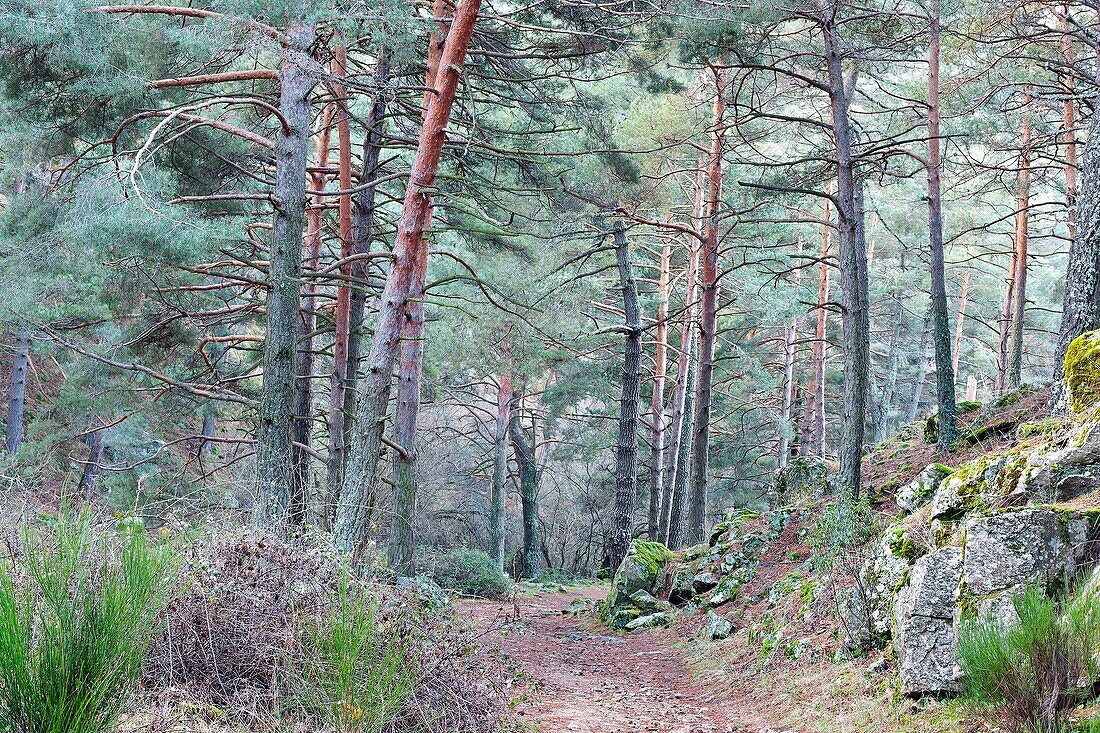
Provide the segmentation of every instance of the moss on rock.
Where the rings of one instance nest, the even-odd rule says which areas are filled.
[[[1093,331],[1082,335],[1073,340],[1067,349],[1064,361],[1065,378],[1070,408],[1074,413],[1081,413],[1093,407],[1100,399],[1100,331]]]

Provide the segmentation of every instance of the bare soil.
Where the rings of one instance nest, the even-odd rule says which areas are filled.
[[[506,602],[463,601],[459,609],[471,622],[488,631],[485,643],[495,645],[516,666],[529,692],[520,698],[515,710],[521,721],[546,733],[577,731],[584,733],[724,733],[760,730],[747,710],[729,700],[714,681],[698,678],[688,666],[685,647],[695,630],[678,623],[675,629],[653,629],[622,636],[610,633],[591,615],[572,616],[561,613],[577,598],[603,599],[607,587],[582,587],[563,592],[540,592],[533,597]]]

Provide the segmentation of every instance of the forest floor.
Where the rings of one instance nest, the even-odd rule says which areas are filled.
[[[544,733],[725,733],[736,731],[750,733],[767,730],[745,705],[731,705],[726,693],[692,671],[682,637],[675,629],[657,629],[625,636],[610,634],[592,614],[572,615],[562,613],[575,600],[585,598],[602,600],[608,591],[607,586],[578,586],[558,593],[541,591],[508,602],[462,601],[458,607],[469,620],[486,631],[485,643],[498,646],[529,691],[520,697],[515,710],[521,721]]]

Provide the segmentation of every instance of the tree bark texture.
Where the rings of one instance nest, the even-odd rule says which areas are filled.
[[[341,193],[338,197],[338,225],[340,262],[336,291],[332,369],[329,381],[329,433],[328,462],[329,484],[337,486],[346,461],[345,424],[348,415],[345,410],[348,374],[352,287],[352,265],[347,261],[355,251],[355,244],[353,240],[351,150],[350,119],[347,107],[348,91],[342,80],[347,76],[347,57],[341,33],[336,39],[330,71],[334,80],[330,84],[337,135],[338,155],[338,182]]]
[[[498,386],[496,419],[493,434],[494,439],[493,452],[493,470],[490,501],[489,526],[489,554],[493,559],[497,569],[503,572],[505,565],[505,547],[504,524],[505,502],[508,474],[509,447],[508,428],[510,422],[513,393],[510,376],[506,374],[500,378]]]
[[[1031,102],[1030,91],[1025,91],[1024,107],[1020,141],[1021,148],[1019,158],[1017,178],[1017,206],[1015,232],[1015,275],[1013,283],[1011,330],[1008,363],[1007,389],[1014,390],[1020,388],[1022,373],[1023,345],[1025,332],[1026,292],[1028,260],[1028,230],[1029,226],[1031,130],[1030,117]]]
[[[964,272],[961,286],[959,303],[954,340],[952,368],[957,384],[962,341],[967,304],[969,292],[970,276],[970,270]]]
[[[29,333],[22,332],[16,339],[14,356],[12,364],[7,413],[5,451],[10,456],[18,451],[23,441],[25,417],[26,386],[29,367],[30,341]]]
[[[540,548],[542,544],[538,508],[538,468],[535,450],[535,440],[534,433],[529,439],[521,423],[520,411],[513,409],[509,421],[509,431],[516,457],[518,467],[522,517],[523,545],[521,552],[521,563],[520,576],[527,578],[537,577],[541,570]],[[516,388],[513,402],[517,406],[522,405],[522,390]]]
[[[279,131],[276,144],[275,211],[269,256],[263,383],[257,435],[257,523],[279,534],[285,532],[291,504],[303,489],[296,480],[292,454],[291,424],[294,418],[295,362],[298,317],[300,306],[300,272],[301,248],[305,224],[307,150],[311,117],[309,96],[313,83],[303,70],[307,58],[306,50],[314,38],[314,27],[295,21],[288,29],[280,66],[280,111],[289,129]]]
[[[818,270],[818,293],[814,339],[811,351],[811,376],[808,387],[800,446],[800,454],[821,457],[825,456],[825,390],[826,382],[828,307],[831,281],[828,260],[831,247],[831,235],[832,229],[830,200],[826,199],[824,206],[820,259]]]
[[[931,37],[928,53],[928,140],[927,167],[929,232],[931,260],[931,293],[935,358],[936,364],[938,412],[937,425],[937,443],[940,450],[947,450],[954,443],[956,432],[956,409],[951,335],[947,303],[942,211],[940,129],[940,65],[941,25],[939,0],[929,0]]]
[[[655,341],[655,355],[650,414],[650,444],[649,505],[647,535],[650,540],[658,540],[660,531],[661,500],[663,493],[663,468],[665,448],[665,386],[667,366],[667,338],[669,265],[671,253],[671,242],[667,235],[662,243],[658,274],[658,299]]]
[[[317,320],[317,289],[313,280],[307,280],[301,285],[302,298],[298,321],[298,344],[295,360],[294,421],[291,432],[293,442],[292,449],[295,479],[299,486],[306,487],[310,484],[310,462],[312,458],[305,448],[310,445],[312,435],[314,344]],[[324,197],[321,193],[326,187],[327,179],[325,173],[315,172],[310,177],[313,190],[311,205],[306,214],[305,261],[308,269],[314,271],[318,269],[322,239]],[[317,168],[327,168],[329,156],[329,131],[332,115],[332,105],[326,105],[320,121],[320,128],[314,137]],[[306,507],[295,505],[290,508],[291,523],[298,523]],[[327,509],[322,514],[323,519],[327,514]],[[299,493],[304,497],[305,491]]]
[[[466,56],[481,0],[464,0],[457,5],[453,22],[444,47],[435,86],[421,129],[394,244],[394,261],[379,303],[379,312],[357,404],[355,429],[349,459],[347,476],[338,502],[334,532],[338,547],[359,553],[367,537],[369,510],[377,472],[384,420],[388,405],[392,379],[415,268],[426,260],[419,251],[425,247],[424,231],[430,227],[431,197],[446,137],[446,128],[454,103],[461,68]]]
[[[792,418],[796,391],[795,370],[799,318],[795,315],[784,329],[784,342],[782,397],[782,404],[780,420],[780,433],[777,459],[778,465],[781,469],[788,464],[790,456],[790,440],[792,428]],[[801,269],[796,267],[792,279],[796,293],[801,285]],[[799,236],[796,243],[798,257],[801,258],[804,247],[804,240]]]
[[[687,346],[688,364],[685,397],[682,414],[682,429],[679,436],[679,452],[682,458],[676,463],[674,473],[670,482],[672,488],[668,516],[667,546],[673,549],[679,549],[684,546],[685,514],[691,466],[690,456],[693,452],[692,443],[694,432],[695,413],[694,406],[695,392],[694,385],[696,372],[694,351],[696,338],[692,334]]]
[[[709,434],[717,328],[719,233],[718,229],[724,140],[725,74],[721,68],[713,67],[715,90],[711,127],[711,146],[708,164],[707,219],[703,249],[702,288],[698,373],[695,389],[695,418],[693,430],[687,523],[685,541],[689,544],[701,543],[705,537],[707,488],[708,482]]]
[[[379,177],[379,163],[383,145],[383,135],[391,72],[392,50],[384,46],[379,52],[374,74],[375,95],[367,118],[362,148],[362,189],[354,198],[353,215],[354,254],[359,255],[370,252],[374,235],[374,222],[376,187],[372,185]],[[334,502],[341,488],[346,468],[347,454],[346,446],[350,444],[357,404],[359,367],[361,356],[364,317],[370,282],[369,266],[360,259],[352,263],[351,272],[353,285],[349,308],[348,364],[344,398],[344,460],[338,464],[329,466],[329,494]]]
[[[608,552],[612,568],[617,568],[625,556],[633,535],[634,514],[637,496],[637,449],[641,374],[641,337],[643,333],[637,283],[634,278],[628,243],[623,223],[616,220],[613,234],[625,315],[624,357],[618,425],[618,438],[616,454],[616,489],[614,499],[614,524]]]
[[[1052,411],[1058,414],[1064,413],[1068,408],[1064,382],[1064,366],[1062,358],[1071,341],[1082,334],[1100,328],[1100,115],[1093,114],[1082,154],[1080,187],[1077,198],[1076,234],[1071,245],[1068,258],[1063,305],[1051,402]]]
[[[823,14],[822,23],[837,168],[837,197],[844,357],[843,422],[839,459],[838,485],[842,502],[859,500],[861,485],[860,466],[864,441],[865,418],[870,376],[870,347],[868,281],[864,224],[862,181],[856,169],[849,112],[853,89],[848,89],[842,65],[844,44],[839,32],[835,12]]]

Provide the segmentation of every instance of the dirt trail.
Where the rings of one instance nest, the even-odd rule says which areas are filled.
[[[659,629],[619,637],[596,625],[591,616],[576,617],[560,613],[574,600],[582,597],[599,598],[607,591],[601,588],[583,588],[561,593],[543,593],[519,601],[519,619],[515,621],[512,603],[466,602],[459,605],[470,621],[487,630],[484,643],[496,646],[524,672],[533,690],[530,700],[515,708],[521,719],[547,733],[722,733],[757,730],[729,701],[714,697],[703,682],[692,679],[676,637],[671,631]]]

